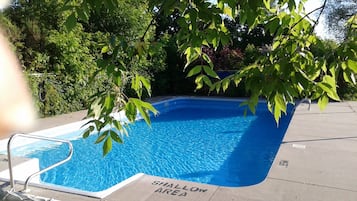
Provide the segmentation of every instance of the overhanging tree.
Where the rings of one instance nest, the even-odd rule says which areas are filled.
[[[332,37],[338,40],[339,41],[343,41],[347,35],[348,27],[346,26],[345,25],[348,19],[349,19],[354,15],[356,14],[357,10],[357,1],[353,0],[327,0],[326,5],[326,12],[322,15],[326,18],[325,19],[324,25],[327,26],[328,30],[330,33],[330,37]]]
[[[194,77],[198,89],[206,85],[213,91],[225,91],[230,84],[238,85],[244,82],[246,89],[250,94],[250,98],[243,103],[253,114],[259,98],[265,98],[277,124],[282,114],[287,113],[287,104],[294,104],[296,99],[309,98],[318,101],[318,105],[323,109],[331,99],[338,102],[340,99],[337,93],[337,79],[341,74],[345,81],[355,85],[355,75],[357,71],[357,44],[356,39],[357,15],[353,15],[346,26],[348,30],[346,39],[333,51],[326,50],[326,55],[314,55],[310,48],[317,46],[323,46],[322,41],[313,32],[318,21],[311,21],[309,17],[312,13],[305,13],[303,4],[306,0],[301,0],[298,4],[293,0],[281,0],[277,1],[265,0],[250,1],[226,0],[218,0],[215,4],[209,1],[197,0],[182,1],[170,0],[149,0],[148,12],[158,12],[168,16],[174,13],[177,18],[179,28],[176,34],[177,43],[180,51],[185,55],[188,77]],[[116,131],[126,132],[122,122],[112,116],[112,112],[123,110],[129,122],[134,121],[138,111],[146,122],[150,124],[149,111],[157,112],[150,104],[140,99],[144,92],[150,94],[150,81],[143,76],[131,72],[129,66],[135,66],[141,59],[149,57],[157,52],[159,43],[146,36],[148,32],[155,23],[155,18],[153,18],[145,32],[134,41],[129,42],[122,38],[111,42],[102,52],[111,51],[111,57],[101,62],[101,68],[109,74],[116,86],[108,91],[99,95],[93,102],[87,117],[94,117],[83,136],[87,137],[91,131],[102,130],[106,125],[111,128],[98,135],[97,143],[104,141],[103,148],[104,154],[108,153],[112,146],[112,140],[122,142],[122,135]],[[231,41],[229,32],[224,22],[224,17],[234,19],[239,14],[239,23],[248,25],[250,31],[259,26],[272,36],[272,45],[261,53],[254,62],[242,68],[234,74],[220,80],[213,69],[213,64],[208,55],[201,51],[203,47],[217,48],[229,44]],[[68,7],[73,12],[67,20],[68,24],[73,24],[78,19],[87,21],[86,16],[90,9],[97,10],[104,5],[108,9],[116,8],[117,4],[116,0],[92,1],[87,0],[80,3],[71,5],[71,0]],[[120,89],[126,84],[130,84],[132,89],[136,92],[136,97],[129,97]],[[206,61],[207,65],[192,65],[199,59]],[[327,4],[323,4],[321,8],[314,10],[320,15]],[[327,61],[332,57],[334,61]]]

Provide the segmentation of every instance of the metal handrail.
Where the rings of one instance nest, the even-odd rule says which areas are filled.
[[[295,111],[298,105],[299,106],[301,103],[306,102],[307,102],[308,106],[308,111],[312,110],[311,109],[311,103],[312,105],[311,99],[307,98],[303,98],[305,99],[300,100],[295,106],[293,109],[293,111]]]
[[[310,98],[305,98],[301,100],[299,104],[304,103],[302,102],[307,102],[309,106],[308,107],[308,111],[312,110],[311,109],[311,103],[312,103]]]
[[[35,139],[51,141],[55,142],[59,142],[68,144],[69,148],[69,153],[67,157],[61,161],[58,162],[44,169],[34,173],[27,178],[25,182],[23,191],[28,191],[28,184],[30,180],[34,177],[39,175],[64,163],[70,160],[73,154],[73,146],[71,142],[67,140],[52,138],[41,136],[32,135],[24,134],[15,134],[10,137],[7,145],[8,161],[8,165],[10,177],[10,181],[11,189],[14,190],[15,184],[13,176],[12,167],[11,148],[11,143],[14,138],[17,137],[31,138]]]

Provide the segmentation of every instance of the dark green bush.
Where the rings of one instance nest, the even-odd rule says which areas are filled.
[[[17,5],[8,9],[0,15],[0,23],[12,42],[19,58],[33,94],[37,108],[41,116],[49,116],[81,110],[88,107],[90,97],[107,88],[112,86],[105,72],[98,73],[100,68],[97,64],[97,60],[103,57],[101,50],[115,37],[123,37],[129,43],[143,34],[151,19],[150,13],[146,12],[148,2],[142,1],[119,1],[117,9],[109,11],[105,9],[91,11],[87,22],[82,21],[75,26],[73,32],[68,32],[65,27],[66,19],[69,13],[61,11],[64,1],[37,0],[33,1],[19,1]],[[139,60],[132,66],[125,66],[130,71],[134,71],[149,77],[165,68],[164,60],[165,56],[165,51],[153,51],[149,58]],[[149,29],[146,37],[153,37],[153,30]],[[158,45],[157,49],[163,49]]]

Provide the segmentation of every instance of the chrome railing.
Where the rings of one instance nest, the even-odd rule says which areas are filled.
[[[306,102],[308,105],[308,111],[312,110],[311,109],[311,103],[312,105],[311,99],[307,98],[305,98],[301,100],[295,105],[296,106],[292,109],[295,111],[297,107],[298,106],[302,103]]]
[[[28,191],[28,184],[32,178],[41,174],[62,164],[70,160],[73,154],[73,146],[71,142],[67,140],[64,140],[60,139],[34,135],[22,134],[15,134],[10,137],[7,145],[8,161],[8,166],[9,170],[10,180],[11,189],[15,191],[15,182],[13,176],[12,164],[11,149],[11,144],[12,140],[16,137],[20,137],[36,139],[40,140],[44,140],[56,142],[64,143],[68,144],[69,150],[68,156],[64,159],[50,166],[32,174],[27,178],[25,182],[23,191],[27,192]]]

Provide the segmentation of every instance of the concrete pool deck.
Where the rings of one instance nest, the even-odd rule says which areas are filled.
[[[123,200],[128,201],[162,201],[166,200],[181,201],[282,201],[304,200],[309,201],[334,201],[338,200],[353,201],[357,200],[357,102],[342,102],[338,103],[330,103],[322,113],[316,104],[311,104],[311,111],[307,110],[307,104],[301,104],[296,110],[267,178],[259,184],[247,187],[229,188],[168,179],[146,175],[114,192],[106,197],[101,199],[49,190],[30,186],[31,194],[67,201],[90,201],[94,200],[117,201]],[[50,125],[60,125],[83,119],[85,112],[81,112],[39,120],[39,128],[43,129]],[[8,183],[3,183],[3,188]]]

